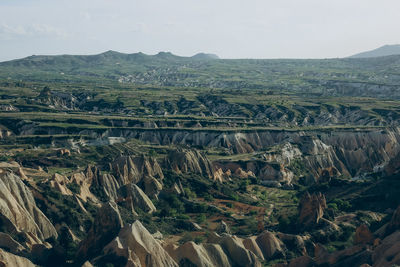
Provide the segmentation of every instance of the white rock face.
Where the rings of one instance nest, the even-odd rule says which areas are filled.
[[[131,225],[128,225],[121,229],[117,237],[102,250],[106,254],[124,255],[128,260],[129,266],[154,267],[166,266],[173,267],[178,266],[178,265],[159,243],[138,220]]]
[[[51,187],[52,187],[64,195],[73,195],[73,194],[69,188],[67,186],[70,182],[70,180],[66,177],[57,173],[55,173],[49,182]]]
[[[146,212],[151,213],[157,210],[156,209],[156,208],[152,202],[149,198],[137,185],[132,183],[124,186],[119,189],[119,195],[123,197],[128,203],[130,202],[132,206],[133,211],[135,206],[141,209]]]
[[[99,201],[96,197],[90,190],[90,187],[92,183],[92,180],[86,177],[84,173],[80,172],[81,173],[74,173],[71,177],[70,179],[71,183],[74,183],[80,186],[80,193],[78,196],[85,202],[89,199],[93,201],[94,203],[98,203]]]
[[[9,267],[34,267],[37,265],[34,265],[31,261],[26,258],[18,256],[15,255],[7,252],[2,249],[0,249],[0,266]]]
[[[0,213],[4,224],[8,227],[10,231],[20,231],[32,234],[36,237],[43,241],[44,240],[50,237],[57,237],[57,231],[49,220],[36,205],[33,195],[29,189],[18,176],[11,172],[7,172],[0,174]]]
[[[204,244],[198,245],[193,242],[187,242],[178,248],[174,251],[172,253],[176,262],[180,263],[187,260],[199,267],[211,267],[215,266],[228,267],[232,266],[227,256],[224,252],[221,246],[217,244]]]
[[[176,150],[170,151],[165,161],[165,165],[175,171],[179,173],[197,173],[201,175],[207,176],[210,178],[214,178],[214,169],[211,163],[205,154],[194,149],[188,150],[190,149],[180,149]]]
[[[110,169],[113,175],[118,178],[119,185],[122,185],[132,183],[138,183],[145,175],[150,176],[162,179],[164,177],[161,168],[158,163],[155,159],[143,156],[138,156],[134,157],[130,156],[119,156],[115,161],[110,164]]]

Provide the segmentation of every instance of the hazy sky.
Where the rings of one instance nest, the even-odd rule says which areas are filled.
[[[110,50],[131,53],[140,51],[149,54],[154,54],[160,51],[170,51],[175,54],[187,56],[200,52],[216,53],[223,58],[317,58],[342,57],[388,44],[400,43],[400,0],[394,0],[160,0],[0,0],[0,61],[38,54],[94,54]]]

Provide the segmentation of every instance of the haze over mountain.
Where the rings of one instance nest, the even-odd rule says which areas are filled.
[[[394,44],[396,45],[385,45],[376,49],[355,54],[355,55],[350,56],[350,58],[366,58],[377,57],[395,55],[400,55],[400,45],[398,44]]]

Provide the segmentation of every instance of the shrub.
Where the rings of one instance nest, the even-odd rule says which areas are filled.
[[[207,201],[211,201],[209,202],[213,201],[214,201],[214,200],[213,196],[207,193],[205,194],[204,195],[204,199]]]
[[[334,204],[336,204],[338,210],[345,211],[347,211],[351,209],[352,208],[351,204],[347,201],[340,199],[335,199],[331,202]]]
[[[328,206],[328,208],[332,209],[335,213],[336,212],[339,210],[337,204],[335,203],[329,203]]]
[[[194,199],[198,197],[197,196],[196,193],[191,190],[192,189],[185,187],[187,188],[184,188],[185,195],[190,199]]]
[[[197,244],[200,244],[204,242],[205,238],[202,236],[198,236],[194,238],[194,242]]]
[[[204,223],[206,221],[206,217],[205,214],[200,214],[197,218],[197,222],[200,223]]]

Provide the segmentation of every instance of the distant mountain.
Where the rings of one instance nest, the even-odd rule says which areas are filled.
[[[203,60],[214,59],[219,59],[219,57],[217,55],[213,54],[201,53],[199,53],[191,57],[193,59],[199,59]]]
[[[395,55],[400,55],[400,45],[386,45],[376,49],[360,53],[350,56],[350,58],[366,58],[377,57]]]
[[[57,55],[53,56],[39,55],[0,63],[0,87],[3,80],[17,80],[52,83],[51,82],[79,83],[112,83],[174,87],[182,87],[205,88],[273,90],[278,92],[309,92],[333,95],[354,95],[392,97],[400,98],[400,91],[397,86],[400,82],[400,78],[397,74],[400,69],[400,55],[382,57],[366,58],[318,59],[218,59],[216,55],[200,53],[190,57],[177,56],[169,52],[163,52],[153,55],[147,55],[143,53],[126,54],[113,51],[109,51],[96,55]]]
[[[55,65],[59,64],[64,65],[80,65],[80,66],[89,64],[132,63],[138,63],[151,62],[155,63],[166,62],[189,61],[194,59],[199,60],[219,59],[219,56],[213,54],[199,53],[191,57],[186,57],[175,55],[170,52],[160,52],[155,55],[148,55],[141,52],[138,53],[128,54],[110,50],[100,54],[92,55],[58,55],[54,56],[42,55],[33,55],[25,58],[2,62],[0,62],[0,65],[17,66],[32,66],[37,67],[43,65]]]

